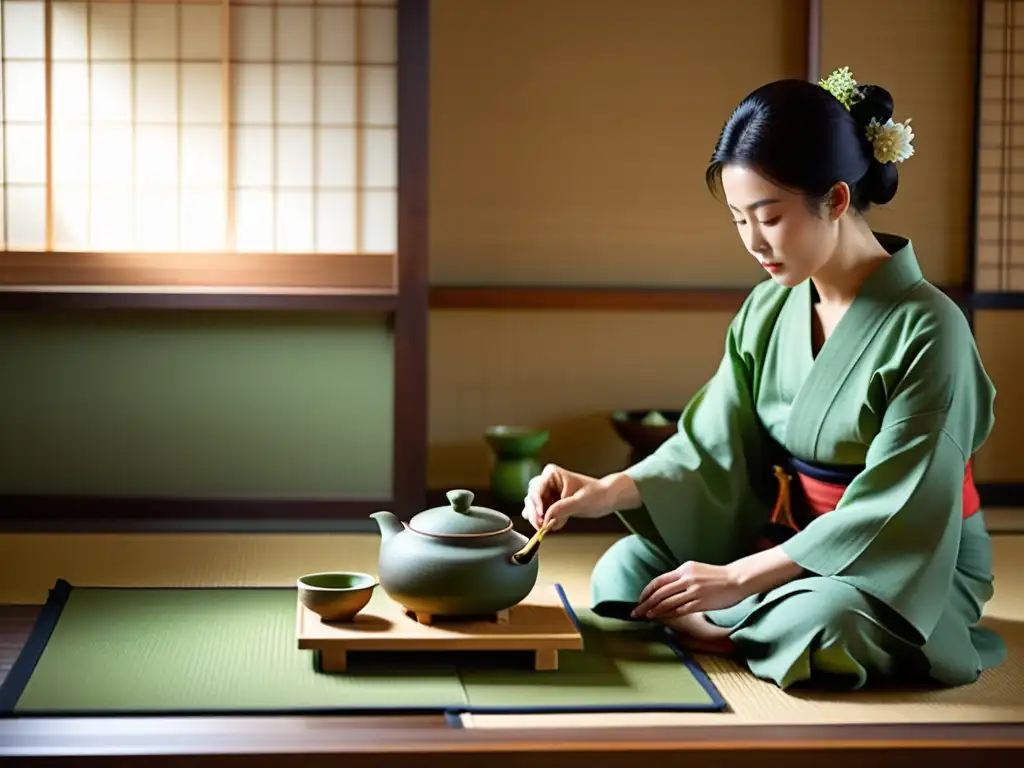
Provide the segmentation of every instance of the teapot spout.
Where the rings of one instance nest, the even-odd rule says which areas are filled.
[[[404,527],[400,520],[392,512],[381,510],[371,514],[370,517],[377,522],[381,536],[382,541],[386,542],[390,538],[404,530]]]

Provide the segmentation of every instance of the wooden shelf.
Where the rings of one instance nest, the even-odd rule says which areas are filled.
[[[392,292],[353,291],[262,291],[248,289],[207,291],[187,288],[178,290],[130,288],[116,289],[102,287],[65,289],[46,287],[39,289],[0,289],[0,310],[211,310],[369,312],[391,313],[397,309],[398,297]]]
[[[119,290],[166,291],[186,291],[199,285],[203,291],[246,292],[270,290],[284,293],[335,292],[394,292],[397,284],[396,256],[389,253],[236,253],[232,252],[190,253],[95,252],[81,253],[55,251],[43,252],[0,251],[0,287],[12,289],[54,290],[62,292],[70,288],[93,291]]]
[[[651,311],[720,311],[735,312],[750,290],[741,288],[675,289],[596,287],[435,286],[430,288],[430,306],[432,310],[490,310]]]
[[[13,309],[60,310],[69,309],[246,310],[280,310],[350,312],[394,312],[399,306],[398,294],[390,288],[286,288],[271,286],[266,288],[187,286],[175,287],[153,286],[0,286],[0,310]],[[590,311],[613,312],[737,312],[749,290],[742,288],[655,288],[452,286],[433,286],[429,290],[429,309],[435,311]],[[1024,309],[1023,293],[992,294],[988,293],[969,294],[960,287],[940,286],[955,301],[968,304],[976,309]]]
[[[370,532],[378,528],[368,515],[380,509],[392,509],[404,517],[419,511],[419,506],[395,499],[369,499],[343,498],[318,500],[281,498],[131,497],[56,495],[0,495],[0,531],[33,532],[76,531],[99,532],[167,531],[199,528],[212,531],[261,530],[265,527],[295,531],[347,529]]]
[[[1017,311],[1024,310],[1024,291],[1014,291],[996,292],[980,291],[971,295],[971,305],[973,309],[984,311]]]

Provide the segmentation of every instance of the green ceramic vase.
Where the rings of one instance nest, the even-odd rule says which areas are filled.
[[[485,438],[495,455],[495,459],[491,474],[491,491],[495,504],[505,509],[521,508],[528,490],[529,481],[543,470],[539,453],[549,439],[549,431],[526,427],[506,426],[495,426],[486,429]]]

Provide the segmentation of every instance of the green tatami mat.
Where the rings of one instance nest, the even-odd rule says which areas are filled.
[[[411,712],[642,710],[721,710],[726,706],[699,668],[683,659],[649,627],[599,619],[586,612],[576,614],[584,631],[585,651],[561,651],[558,672],[534,672],[531,654],[350,652],[347,673],[319,672],[314,652],[296,649],[296,591],[292,588],[226,588],[192,589],[136,588],[74,588],[62,581],[55,586],[28,642],[0,692],[0,713],[18,716],[66,715]]]
[[[529,659],[501,665],[463,662],[458,668],[468,700],[468,710],[522,712],[530,709],[617,710],[712,710],[724,708],[722,700],[696,663],[683,659],[658,631],[648,625],[605,619],[584,610],[576,612],[583,636],[585,651],[559,651],[559,669],[551,675],[523,672],[531,664]]]

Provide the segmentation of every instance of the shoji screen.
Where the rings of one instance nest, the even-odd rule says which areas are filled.
[[[393,2],[324,0],[2,0],[2,42],[2,243],[7,251],[136,252],[393,253],[397,246],[397,77],[396,9]]]
[[[978,160],[976,290],[983,292],[1024,291],[1024,4],[1015,0],[986,0],[982,34],[981,89]]]

